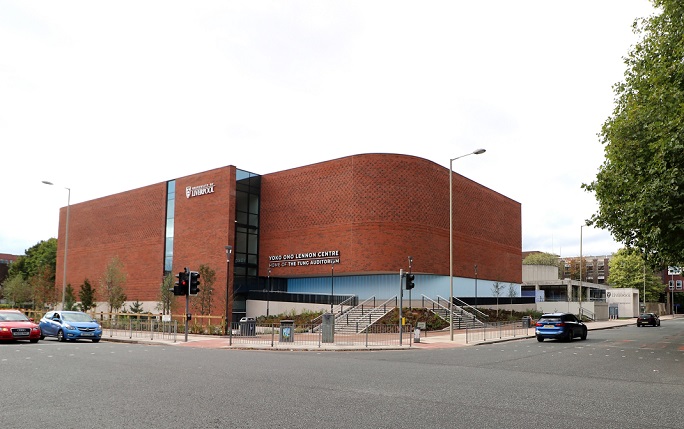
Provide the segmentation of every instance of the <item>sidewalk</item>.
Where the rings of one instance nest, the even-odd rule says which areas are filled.
[[[525,338],[534,338],[534,327],[530,327],[528,335],[466,343],[466,330],[454,330],[453,342],[449,331],[432,331],[421,334],[419,341],[410,343],[407,337],[402,345],[374,346],[325,344],[317,345],[292,343],[292,345],[274,347],[264,344],[230,344],[230,338],[223,336],[189,334],[187,343],[184,334],[178,334],[175,342],[170,338],[153,338],[136,337],[130,338],[126,335],[110,336],[108,329],[103,332],[102,341],[121,342],[142,344],[204,348],[221,349],[254,350],[288,351],[356,351],[401,350],[451,348],[495,343],[499,342],[517,340]],[[612,319],[604,321],[586,323],[589,331],[604,329],[609,329],[622,326],[635,325],[635,318],[627,319]],[[666,315],[661,320],[671,320],[674,316]],[[409,340],[414,341],[413,334]]]

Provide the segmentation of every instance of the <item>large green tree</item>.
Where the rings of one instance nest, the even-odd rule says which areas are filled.
[[[616,96],[614,111],[603,125],[600,134],[605,152],[605,159],[594,181],[589,184],[582,184],[583,188],[594,193],[599,204],[598,211],[588,220],[588,224],[609,230],[615,239],[626,246],[643,250],[651,266],[678,265],[684,262],[684,249],[681,239],[684,235],[684,176],[682,169],[684,162],[684,3],[679,0],[651,0],[658,12],[650,17],[637,19],[633,26],[640,39],[624,59],[626,67],[624,80],[613,87]]]
[[[664,286],[660,277],[656,275],[647,267],[642,254],[633,249],[624,248],[616,252],[610,261],[610,286],[618,288],[633,288],[638,290],[642,293],[645,285],[646,293],[646,301],[654,302],[659,300],[659,297],[663,290]]]
[[[10,265],[9,270],[8,277],[12,277],[20,273],[25,281],[31,277],[45,271],[45,267],[49,267],[54,275],[56,269],[57,239],[51,237],[49,240],[40,242],[25,251],[25,255],[20,256]]]

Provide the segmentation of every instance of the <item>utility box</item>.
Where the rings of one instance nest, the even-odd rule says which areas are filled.
[[[322,343],[334,343],[335,321],[334,314],[330,313],[326,313],[322,315],[322,323],[321,327],[322,331]]]
[[[256,328],[256,322],[255,318],[249,317],[242,317],[239,322],[240,332],[240,336],[255,336]]]
[[[280,320],[280,326],[279,341],[287,343],[288,342],[294,342],[294,320]]]

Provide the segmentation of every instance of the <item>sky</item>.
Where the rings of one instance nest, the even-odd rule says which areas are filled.
[[[450,159],[484,148],[486,153],[453,161],[456,172],[522,204],[522,251],[545,251],[565,256],[610,255],[621,247],[606,231],[583,225],[599,208],[594,196],[580,187],[593,180],[605,157],[598,133],[614,107],[613,85],[622,80],[626,68],[623,59],[639,38],[632,31],[633,20],[656,12],[649,0],[609,0],[369,1],[5,1],[0,2],[0,180],[6,196],[0,215],[0,253],[20,255],[37,243],[58,235],[59,208],[229,165],[261,175],[356,154],[369,153],[399,153],[421,157],[448,168]]]

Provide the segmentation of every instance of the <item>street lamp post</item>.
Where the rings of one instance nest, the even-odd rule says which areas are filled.
[[[228,245],[225,247],[227,262],[227,272],[225,300],[225,318],[224,335],[227,335],[230,324],[229,317],[229,296],[230,272],[229,268],[230,264],[230,259],[232,251],[232,246]]]
[[[477,308],[478,304],[478,296],[477,283],[478,277],[477,264],[474,265],[475,283],[475,308]]]
[[[449,316],[450,334],[450,340],[454,341],[453,322],[453,187],[452,183],[453,169],[453,161],[463,157],[468,156],[473,154],[478,155],[487,151],[484,149],[478,149],[467,154],[450,159],[449,176],[449,236],[450,244],[449,248],[450,260],[449,266],[450,284]]]
[[[70,207],[70,188],[66,187],[65,188],[68,192],[68,200],[66,217],[65,234],[64,259],[63,257],[63,280],[61,309],[64,310],[65,308],[66,281],[67,271],[67,257],[68,247],[69,229]],[[42,181],[43,184],[54,185],[52,182],[46,181]]]
[[[271,286],[270,276],[271,274],[271,270],[269,267],[268,272],[268,284],[267,299],[267,303],[266,316],[269,317],[270,296]]]

